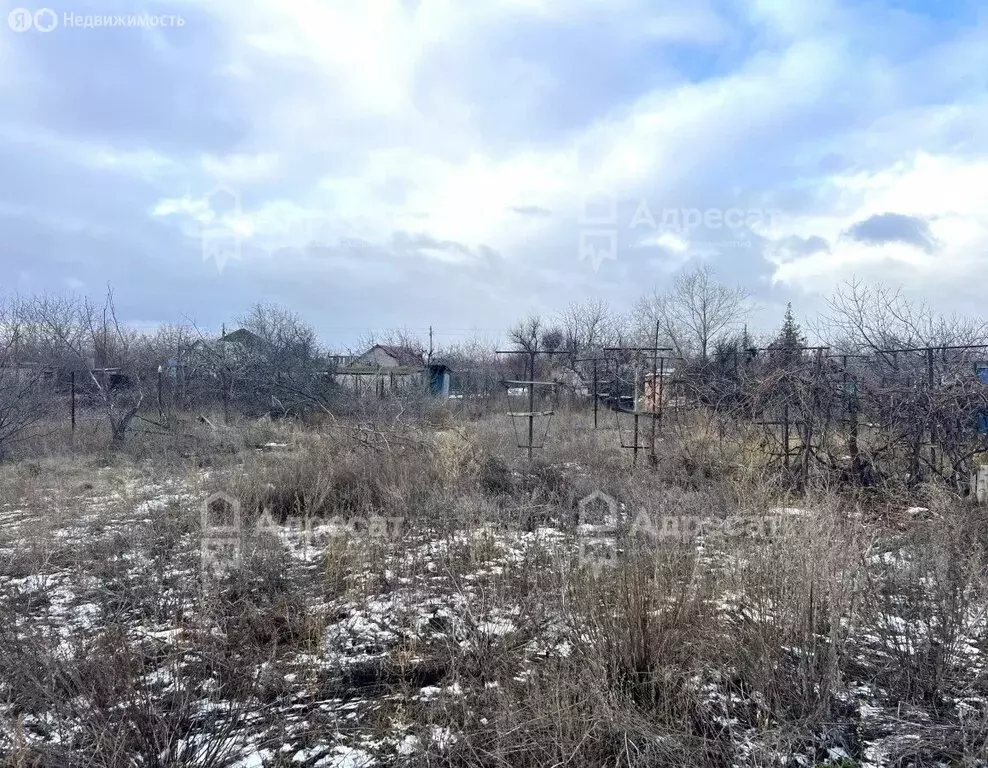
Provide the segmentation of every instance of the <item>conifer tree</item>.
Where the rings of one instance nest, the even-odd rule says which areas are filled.
[[[787,306],[782,327],[776,338],[770,346],[772,353],[772,360],[781,365],[789,365],[799,360],[802,355],[802,348],[806,346],[806,339],[803,334],[800,326],[793,316],[791,301]]]

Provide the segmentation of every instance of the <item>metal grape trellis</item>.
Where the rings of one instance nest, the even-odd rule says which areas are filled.
[[[509,406],[507,414],[511,419],[517,446],[526,449],[528,459],[532,460],[534,450],[543,448],[548,437],[551,421],[554,410],[536,410],[536,387],[555,392],[558,387],[558,382],[536,380],[536,362],[538,355],[551,355],[560,353],[555,350],[541,350],[534,348],[529,350],[496,350],[496,356],[509,355],[516,356],[523,355],[527,357],[526,378],[521,380],[502,379],[501,383],[505,388]],[[528,407],[526,411],[510,411],[511,394],[513,389],[523,389],[527,397]],[[538,436],[535,427],[537,418],[542,420]]]
[[[663,406],[665,363],[668,358],[660,353],[674,351],[670,348],[658,346],[659,327],[657,323],[652,347],[629,346],[605,347],[604,352],[612,355],[614,372],[612,401],[610,405],[615,414],[621,448],[632,450],[632,464],[637,466],[639,451],[648,450],[653,462],[656,458],[657,429],[661,422]],[[621,358],[629,355],[633,363],[631,408],[623,408],[622,403],[620,368]],[[651,360],[652,373],[642,388],[645,392],[646,409],[640,408],[639,389],[640,360],[642,355]],[[621,415],[631,416],[631,443],[625,443],[621,426]],[[643,417],[650,419],[650,441],[646,444],[641,444],[641,421]],[[651,380],[651,391],[649,394],[647,383]]]
[[[695,438],[708,425],[716,428],[715,440],[722,445],[735,443],[737,460],[773,466],[797,488],[805,488],[815,476],[835,473],[843,482],[864,486],[897,481],[910,486],[935,480],[965,490],[981,454],[988,455],[988,345],[952,345],[842,350],[812,345],[733,348],[713,352],[704,359],[674,357],[655,340],[651,346],[618,346],[604,348],[571,362],[585,365],[583,379],[591,378],[595,429],[600,423],[597,415],[601,402],[615,414],[621,447],[630,450],[635,464],[644,450],[654,463],[659,439],[673,424],[679,436]],[[537,358],[559,352],[546,350],[498,351],[525,360],[525,374],[503,381],[508,388],[528,396],[527,410],[508,408],[516,428],[516,442],[530,455],[547,441],[553,408],[539,406],[547,397],[538,390],[558,388],[559,382],[539,380]]]
[[[689,388],[692,407],[715,414],[722,434],[733,425],[735,438],[742,441],[745,423],[762,429],[762,451],[768,459],[780,460],[782,473],[803,489],[814,472],[836,472],[852,484],[868,486],[884,482],[904,482],[911,487],[921,482],[937,480],[961,489],[967,488],[976,455],[985,451],[988,426],[988,385],[981,379],[975,353],[988,349],[988,345],[948,345],[843,351],[816,346],[748,348],[694,365],[682,383]]]

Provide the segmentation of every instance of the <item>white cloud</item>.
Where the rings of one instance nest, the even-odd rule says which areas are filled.
[[[240,184],[268,180],[275,176],[279,169],[280,161],[280,154],[275,151],[266,153],[252,154],[236,153],[224,156],[206,155],[202,158],[202,169],[209,176],[224,184]]]
[[[639,248],[648,247],[658,247],[675,254],[681,254],[686,252],[689,247],[689,242],[684,238],[672,232],[660,232],[656,234],[649,236],[638,242],[635,246]]]
[[[795,235],[819,235],[832,243],[831,250],[789,259],[777,259],[774,277],[776,281],[804,288],[829,286],[852,274],[879,279],[885,277],[917,291],[942,283],[967,283],[988,266],[988,187],[983,182],[988,176],[988,156],[978,159],[962,158],[918,152],[913,157],[881,170],[835,176],[827,182],[837,193],[836,203],[831,212],[808,217],[798,217],[782,222],[771,234],[777,239]],[[896,213],[927,220],[938,243],[933,253],[926,253],[914,246],[900,243],[866,244],[851,242],[841,236],[854,224],[883,213]]]
[[[457,243],[472,251],[487,245],[515,263],[527,261],[534,250],[576,239],[575,222],[587,190],[614,188],[622,198],[689,207],[682,189],[715,188],[719,170],[747,152],[794,152],[800,174],[824,152],[844,152],[860,170],[784,178],[774,187],[732,180],[740,207],[776,207],[787,186],[797,183],[809,192],[810,210],[797,210],[777,227],[756,230],[771,241],[790,236],[826,238],[832,249],[800,256],[769,248],[766,256],[775,284],[813,290],[856,271],[879,273],[897,264],[917,275],[936,269],[960,269],[966,262],[960,248],[980,245],[984,236],[976,208],[984,199],[973,188],[984,169],[916,150],[919,142],[938,136],[964,114],[974,114],[972,106],[890,108],[886,117],[865,129],[852,120],[845,129],[794,149],[768,144],[769,138],[823,103],[851,98],[896,100],[909,72],[878,56],[865,60],[851,44],[862,16],[829,4],[756,0],[743,5],[749,22],[768,34],[770,43],[729,72],[697,82],[660,81],[623,104],[565,132],[550,143],[500,142],[474,116],[488,94],[464,91],[452,76],[461,68],[492,66],[472,57],[471,46],[495,31],[537,23],[597,24],[602,45],[616,45],[632,37],[710,44],[733,33],[710,7],[621,1],[620,8],[591,0],[573,3],[482,0],[470,5],[429,0],[414,5],[386,0],[357,4],[289,0],[283,4],[212,4],[230,22],[232,59],[259,84],[266,66],[276,62],[290,78],[278,92],[246,90],[245,97],[254,105],[251,142],[261,153],[206,157],[202,167],[211,177],[254,183],[289,172],[292,157],[307,151],[342,152],[347,161],[286,195],[261,197],[243,215],[256,242],[304,245],[315,220],[321,242],[353,239],[386,248],[394,232]],[[882,248],[841,241],[841,234],[856,222],[886,211],[930,219],[931,231],[951,255],[933,257],[904,245]],[[495,65],[520,83],[516,99],[525,104],[565,76],[539,61],[504,59]],[[667,256],[650,264],[661,273],[693,256],[715,259],[722,246],[664,231],[643,242],[661,248]],[[419,258],[461,264],[471,261],[462,251],[421,248]],[[865,159],[894,144],[897,162],[869,170]],[[553,217],[518,217],[511,210],[521,202],[558,213]],[[723,208],[728,194],[710,204]],[[438,55],[443,67],[428,68]]]
[[[738,73],[697,85],[664,88],[641,95],[621,115],[605,116],[549,147],[490,150],[481,137],[462,124],[437,125],[433,134],[421,134],[421,115],[401,112],[410,105],[388,95],[389,114],[409,129],[396,131],[388,144],[363,147],[351,161],[354,169],[325,176],[317,189],[308,189],[291,201],[268,201],[267,206],[327,210],[324,220],[339,228],[340,235],[382,242],[396,228],[463,243],[469,247],[491,246],[511,258],[523,258],[534,237],[557,231],[558,223],[534,218],[521,222],[510,211],[520,200],[575,218],[587,190],[611,187],[627,197],[638,197],[657,180],[671,194],[696,166],[709,165],[717,154],[731,151],[732,136],[723,126],[764,129],[840,82],[840,54],[818,44],[791,47],[777,57],[758,59]],[[355,66],[348,84],[367,98],[381,78],[397,87],[388,93],[406,93],[408,73],[426,45],[404,42],[392,50],[393,27],[415,37],[419,22],[392,4],[376,5],[377,12],[387,8],[379,37],[367,38],[368,11],[322,11],[311,17],[312,3],[295,3],[275,10],[283,24],[284,55],[306,53],[317,66],[318,77],[333,79],[347,61]],[[332,41],[341,34],[374,50],[389,49],[371,73],[345,58],[353,46],[338,50]],[[422,4],[419,12],[442,19],[428,34],[444,38],[443,29],[468,29],[463,11],[439,13],[440,5]],[[359,102],[345,99],[332,105],[351,120],[351,110],[368,117],[381,105]],[[303,37],[325,30],[327,24],[341,24],[311,52]],[[395,178],[407,186],[396,201],[380,193]],[[261,156],[268,158],[293,151],[294,140],[286,138],[276,151]],[[288,116],[308,109],[308,105],[292,103]],[[221,178],[228,169],[215,163],[210,168]],[[308,135],[312,120],[301,121],[302,135]],[[326,120],[326,133],[332,133],[332,121]],[[463,148],[450,155],[449,146]]]
[[[988,164],[988,99],[973,72],[988,61],[988,29],[929,26],[905,11],[835,0],[736,0],[684,3],[667,0],[283,0],[187,0],[190,33],[206,37],[206,59],[185,58],[198,38],[169,39],[144,64],[162,67],[159,88],[175,87],[174,110],[107,98],[95,73],[83,101],[64,83],[65,61],[31,67],[33,59],[59,51],[0,41],[0,58],[50,84],[65,111],[61,125],[0,119],[0,147],[105,182],[84,197],[120,196],[121,231],[149,226],[140,243],[156,242],[160,230],[187,235],[190,259],[199,259],[195,238],[208,226],[244,238],[250,254],[323,243],[333,252],[298,259],[284,280],[304,284],[314,268],[414,282],[427,269],[461,294],[484,292],[493,272],[503,276],[500,312],[547,303],[559,286],[584,292],[610,290],[622,302],[689,259],[706,258],[727,275],[759,288],[770,274],[776,291],[823,291],[833,281],[861,272],[939,289],[978,267],[988,240],[987,202],[981,186]],[[595,273],[578,259],[579,214],[586,193],[612,188],[626,206],[644,199],[661,226],[664,209],[781,209],[787,213],[747,232],[623,232],[620,257]],[[905,244],[865,245],[841,236],[855,224],[887,212],[924,220],[937,244],[931,254]],[[5,209],[21,219],[59,191],[48,184],[27,204],[13,191]],[[2,94],[19,87],[20,104],[32,103],[38,88],[0,75]],[[247,284],[271,264],[247,255],[236,268]],[[205,196],[216,185],[229,186],[238,200],[230,209]],[[145,84],[146,72],[117,68],[122,82]],[[823,238],[830,248],[804,248],[808,238]],[[32,115],[42,123],[58,110],[48,107]],[[733,238],[751,237],[751,249],[730,245]],[[553,215],[518,215],[521,206]],[[20,186],[32,191],[33,169]],[[89,59],[70,64],[86,72]],[[120,127],[121,141],[106,128]]]
[[[123,174],[137,178],[153,179],[182,170],[181,165],[167,155],[152,149],[123,149],[106,142],[71,138],[47,129],[29,128],[10,123],[0,124],[0,143],[42,156],[54,156],[61,161],[82,167]]]

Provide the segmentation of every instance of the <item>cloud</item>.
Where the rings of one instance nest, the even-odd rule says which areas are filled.
[[[505,327],[521,314],[552,311],[572,299],[597,295],[622,308],[689,259],[703,258],[727,281],[743,283],[768,305],[812,300],[851,274],[890,278],[952,309],[975,303],[973,282],[988,254],[988,98],[969,72],[988,69],[988,27],[959,9],[809,0],[702,0],[688,4],[649,0],[477,0],[471,3],[319,0],[182,0],[182,29],[59,30],[47,36],[0,34],[0,95],[8,109],[0,120],[0,224],[4,226],[7,274],[35,290],[62,290],[68,280],[99,286],[110,280],[143,318],[180,319],[183,313],[217,325],[259,298],[282,300],[323,326],[435,325]],[[595,271],[579,254],[584,199],[600,191],[613,196],[618,216],[601,226],[616,235],[617,255]],[[244,257],[220,273],[201,259],[204,230],[238,239]],[[122,1],[58,8],[56,12],[124,13]],[[632,227],[640,202],[647,202],[655,224]],[[745,212],[739,227],[723,223],[729,211]],[[234,205],[210,194],[219,186],[230,190]],[[365,302],[368,291],[387,300]]]
[[[969,277],[983,270],[988,252],[988,193],[979,179],[988,171],[988,156],[958,157],[948,154],[932,155],[922,151],[886,167],[831,176],[826,185],[835,193],[824,210],[785,221],[774,234],[770,251],[790,233],[805,231],[818,232],[832,243],[830,250],[774,259],[773,279],[776,283],[803,291],[825,292],[851,276],[894,284],[914,296],[923,296],[944,309],[979,313],[977,291]],[[889,209],[902,212],[888,215]]]
[[[912,245],[927,253],[932,252],[936,243],[931,233],[928,222],[920,218],[892,213],[885,213],[872,216],[851,226],[842,236],[863,244],[880,245],[897,242]]]

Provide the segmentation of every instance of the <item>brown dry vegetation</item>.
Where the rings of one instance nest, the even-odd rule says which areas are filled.
[[[219,430],[191,422],[174,437],[138,436],[111,453],[77,434],[73,447],[41,428],[0,471],[0,537],[0,755],[9,766],[445,765],[474,766],[810,766],[983,764],[988,746],[985,514],[944,488],[921,486],[908,498],[846,493],[826,471],[815,471],[802,497],[792,498],[751,436],[698,421],[666,425],[653,461],[633,468],[610,419],[597,431],[581,409],[556,417],[547,448],[530,464],[516,448],[509,420],[500,414],[435,403],[412,412],[396,403],[356,416],[307,424],[250,422]],[[210,577],[201,570],[201,504],[215,491],[237,498],[246,530],[240,566]],[[579,527],[580,500],[599,489],[620,502],[619,520],[596,538]],[[686,517],[713,520],[698,538],[658,539],[634,524],[642,512],[651,520]]]

